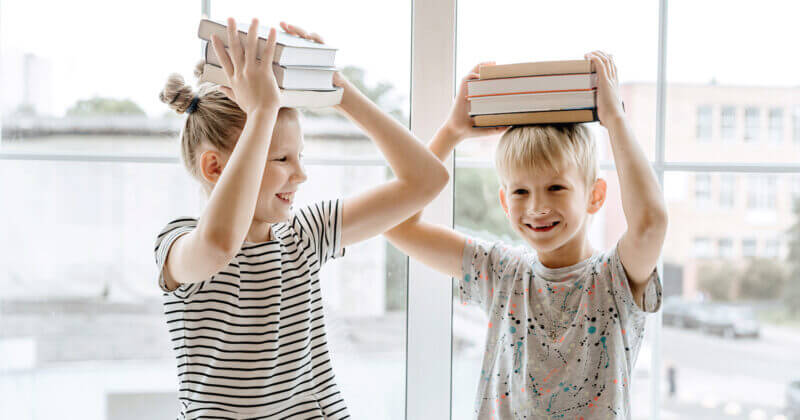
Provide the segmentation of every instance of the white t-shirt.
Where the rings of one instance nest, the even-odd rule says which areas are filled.
[[[193,230],[197,224],[196,218],[181,218],[170,222],[157,237],[155,255],[159,271],[159,284],[164,292],[164,308],[177,362],[181,408],[180,418],[287,419],[305,419],[309,418],[348,419],[347,409],[336,384],[327,347],[319,275],[320,267],[329,259],[344,255],[341,243],[342,204],[340,200],[317,203],[294,212],[289,222],[271,225],[273,241],[255,244],[246,242],[226,267],[205,281],[182,285],[173,291],[166,290],[162,270],[168,250],[177,238]]]
[[[500,242],[490,243],[471,238],[466,241],[462,262],[463,278],[457,280],[462,303],[472,303],[481,307],[489,317],[486,343],[474,414],[479,419],[630,419],[630,397],[631,376],[643,335],[646,312],[657,312],[661,303],[661,283],[655,270],[646,287],[642,310],[634,301],[617,249],[595,255],[572,266],[554,269],[547,268],[538,261],[535,253],[521,248],[512,248]]]

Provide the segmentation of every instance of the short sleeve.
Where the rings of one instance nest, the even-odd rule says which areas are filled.
[[[634,315],[657,312],[660,308],[662,299],[662,287],[660,278],[657,269],[652,272],[648,280],[644,293],[641,307],[636,303],[628,281],[627,275],[619,255],[619,244],[604,257],[604,262],[608,265],[610,273],[611,290],[619,310]]]
[[[163,270],[167,256],[172,245],[179,237],[190,232],[196,228],[197,224],[197,220],[192,218],[181,218],[168,223],[166,227],[161,231],[157,237],[154,250],[156,263],[158,272],[158,284],[160,288],[164,293],[171,294],[181,299],[185,299],[191,296],[195,291],[201,287],[201,283],[182,284],[174,290],[169,290],[166,285]]]
[[[466,238],[462,258],[462,277],[457,279],[460,298],[463,304],[474,304],[489,312],[495,293],[504,288],[500,283],[501,279],[509,278],[508,274],[516,274],[508,272],[516,269],[516,264],[511,262],[519,259],[518,251],[501,242],[492,243],[475,238]]]
[[[345,251],[341,244],[342,208],[342,199],[317,202],[298,210],[293,219],[292,224],[303,240],[307,240],[313,248],[320,264],[324,264],[329,259],[342,257]]]

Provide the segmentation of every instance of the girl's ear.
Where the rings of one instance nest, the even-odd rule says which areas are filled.
[[[214,150],[205,150],[200,156],[199,162],[201,175],[205,181],[213,185],[218,181],[226,162],[222,154]]]
[[[589,214],[594,214],[600,210],[605,200],[607,191],[607,184],[605,180],[599,177],[595,182],[591,191],[590,192],[589,202],[587,210]]]

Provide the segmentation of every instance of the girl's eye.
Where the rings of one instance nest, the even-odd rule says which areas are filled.
[[[286,157],[282,157],[274,160],[276,160],[277,161],[284,162],[288,159]]]

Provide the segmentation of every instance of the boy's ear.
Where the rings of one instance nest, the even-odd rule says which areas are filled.
[[[213,185],[218,181],[225,164],[223,157],[218,151],[212,150],[205,150],[200,156],[199,163],[201,176],[206,181]]]
[[[507,203],[504,189],[501,186],[498,191],[499,195],[499,201],[503,209],[504,213],[505,213],[507,217],[509,214],[508,205]]]
[[[605,180],[599,177],[595,182],[591,191],[590,192],[589,202],[587,210],[589,214],[594,214],[601,209],[606,197],[607,189],[607,184]]]

